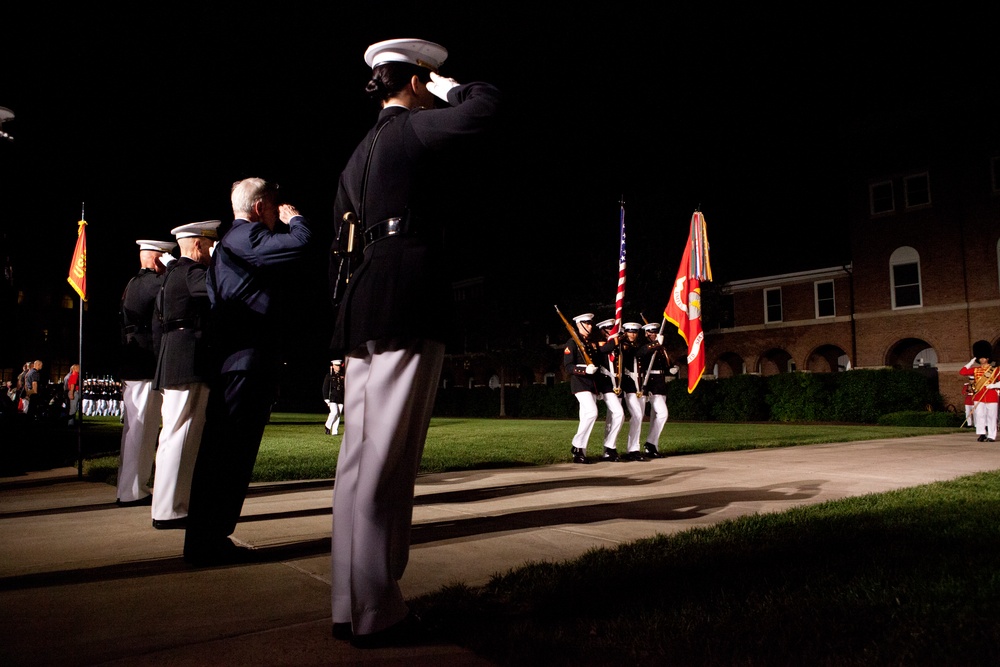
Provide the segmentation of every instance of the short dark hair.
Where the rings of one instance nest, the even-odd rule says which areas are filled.
[[[385,101],[403,89],[415,74],[421,82],[427,83],[430,79],[430,70],[424,67],[404,62],[387,62],[373,68],[372,77],[366,86],[365,91],[371,99],[377,102]]]

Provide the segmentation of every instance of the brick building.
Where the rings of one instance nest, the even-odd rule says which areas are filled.
[[[846,182],[848,207],[845,229],[850,238],[850,256],[843,265],[732,281],[720,286],[733,316],[706,333],[707,372],[722,377],[745,372],[767,375],[795,371],[828,372],[877,367],[922,368],[937,378],[946,403],[961,409],[963,382],[957,371],[971,358],[973,343],[984,339],[994,348],[994,359],[1000,359],[1000,144],[971,123],[946,126],[932,142],[925,137],[911,146],[912,136],[900,131],[891,143],[884,136],[868,135],[870,143],[850,156],[854,175]],[[810,230],[801,239],[803,246],[834,230]]]

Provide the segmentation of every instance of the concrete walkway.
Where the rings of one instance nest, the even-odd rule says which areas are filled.
[[[329,556],[332,481],[253,485],[234,538],[263,552],[268,562],[201,569],[189,567],[180,559],[184,531],[151,529],[149,507],[117,508],[113,486],[80,480],[74,467],[0,479],[0,665],[142,665],[146,666],[398,664],[419,665],[483,665],[488,663],[462,648],[448,645],[360,651],[330,637]],[[609,463],[435,474],[418,478],[410,564],[400,585],[410,598],[458,581],[475,586],[528,561],[564,561],[595,547],[611,546],[660,533],[672,533],[751,513],[781,511],[791,507],[923,484],[1000,468],[1000,445],[976,442],[974,433],[685,456],[640,463]]]

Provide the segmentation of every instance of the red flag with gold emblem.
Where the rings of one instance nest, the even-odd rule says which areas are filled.
[[[74,252],[67,280],[83,301],[87,301],[86,284],[86,235],[85,231],[86,221],[82,219],[78,222],[78,238]]]
[[[687,362],[688,366],[688,393],[692,393],[703,375],[705,364],[704,338],[701,319],[701,296],[700,291],[701,281],[712,281],[707,234],[704,216],[699,211],[695,211],[691,220],[689,236],[673,286],[670,299],[664,311],[664,318],[674,324],[688,346]]]

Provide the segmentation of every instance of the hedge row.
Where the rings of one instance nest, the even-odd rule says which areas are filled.
[[[668,402],[671,418],[690,421],[746,422],[753,421],[813,421],[877,423],[881,417],[892,413],[941,411],[944,403],[930,378],[913,370],[876,369],[824,374],[804,373],[789,373],[770,376],[743,375],[717,380],[703,380],[692,394],[688,394],[685,381],[673,381],[668,386]],[[518,418],[575,418],[578,414],[578,403],[570,392],[568,383],[561,383],[552,388],[536,385],[521,388],[507,387],[503,394],[503,416]],[[449,388],[438,391],[434,415],[445,417],[500,417],[500,390],[485,388]],[[598,404],[603,418],[604,406],[600,400]]]

